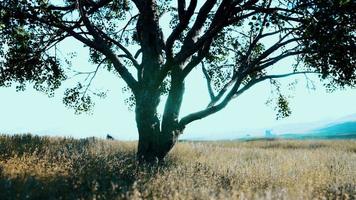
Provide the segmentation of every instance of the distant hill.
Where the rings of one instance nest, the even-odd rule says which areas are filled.
[[[275,127],[271,127],[263,129],[259,129],[247,131],[237,131],[220,134],[215,135],[217,136],[203,137],[205,136],[193,138],[189,137],[183,138],[180,140],[189,141],[194,141],[217,140],[240,140],[244,141],[257,140],[264,140],[287,139],[356,139],[356,114],[352,114],[350,115],[341,117],[336,119],[320,121],[313,122],[301,123],[287,124]]]
[[[277,136],[278,138],[291,139],[356,139],[356,121],[348,121],[346,122],[334,123],[326,125],[323,127],[313,130],[307,132],[302,134],[297,134],[293,133],[283,134]]]

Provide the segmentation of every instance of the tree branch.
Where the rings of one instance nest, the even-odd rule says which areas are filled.
[[[90,86],[98,71],[100,67],[106,59],[103,59],[97,66],[95,70],[94,69],[93,74],[85,90],[86,91],[84,91],[82,96],[84,97],[88,90]]]
[[[215,97],[213,89],[211,83],[212,85],[211,80],[211,78],[207,71],[207,69],[205,67],[203,62],[201,63],[202,65],[202,70],[207,82],[208,92],[211,100],[213,100]]]
[[[174,61],[176,63],[178,63],[184,61],[189,57],[201,49],[203,45],[205,45],[207,41],[212,41],[213,38],[225,27],[233,23],[233,21],[229,21],[228,23],[223,25],[221,24],[218,26],[214,27],[210,27],[208,31],[202,36],[199,38],[197,42],[191,41],[191,43],[185,47],[183,46],[180,52],[175,56]],[[248,17],[256,13],[249,13],[236,18],[236,20],[241,20]]]
[[[111,38],[93,26],[90,21],[87,14],[84,9],[83,5],[81,4],[81,0],[77,0],[79,9],[83,20],[83,22],[86,27],[90,33],[94,38],[93,42],[97,48],[94,48],[97,50],[102,53],[113,62],[114,67],[125,81],[132,90],[135,93],[137,89],[137,82],[133,77],[126,67],[123,66],[119,60],[117,55],[113,54],[115,53],[110,50],[110,48],[101,36],[107,37],[105,38]],[[124,53],[129,53],[128,56],[132,58],[132,56],[128,51]],[[134,64],[135,66],[135,61]]]
[[[183,44],[181,52],[184,52],[192,46],[196,41],[201,29],[203,26],[208,17],[209,12],[211,11],[217,1],[218,0],[207,0],[200,9],[195,22],[192,27],[188,32]]]
[[[254,85],[261,82],[269,79],[273,79],[284,78],[290,76],[304,74],[304,75],[309,74],[315,74],[319,72],[306,71],[303,71],[299,72],[295,72],[283,74],[273,75],[264,76],[257,79],[255,79],[246,84],[246,85],[236,92],[236,94],[232,97],[235,98],[243,93]]]
[[[292,56],[298,55],[306,52],[304,51],[291,51],[289,52],[283,53],[275,57],[265,60],[262,64],[257,67],[256,67],[254,71],[259,71],[264,69],[276,63],[285,58]]]
[[[183,3],[179,3],[179,2],[183,1],[185,5],[185,0],[181,0],[179,1],[178,2],[178,8],[179,18],[179,22],[178,24],[167,39],[165,47],[166,52],[168,61],[173,59],[173,52],[172,48],[174,43],[178,38],[181,33],[182,33],[184,29],[186,29],[189,23],[189,21],[194,13],[194,11],[197,5],[197,0],[191,0],[188,8],[186,12],[185,9],[183,13],[182,9],[183,5],[179,5]]]
[[[136,68],[136,69],[140,69],[141,67],[140,65],[135,58],[128,49],[119,42],[113,39],[103,32],[102,30],[98,29],[98,30],[104,38],[108,40],[110,42],[119,47],[127,56],[127,57],[133,64]]]
[[[184,20],[182,19],[186,16],[185,15],[186,10],[185,12],[186,3],[185,0],[178,0],[178,12],[179,20],[182,21]]]
[[[137,82],[133,77],[129,71],[121,64],[117,56],[109,49],[105,48],[104,49],[102,45],[97,42],[92,41],[86,38],[74,31],[72,27],[68,27],[62,24],[60,21],[56,20],[47,20],[42,18],[35,15],[31,15],[27,13],[22,13],[23,16],[27,18],[32,20],[37,21],[46,25],[55,27],[59,29],[63,30],[69,34],[76,39],[88,46],[95,49],[104,54],[107,58],[111,60],[114,66],[114,67],[125,81],[131,89],[135,92],[137,88]],[[89,25],[91,24],[86,24]]]
[[[119,38],[119,41],[121,41],[124,33],[129,25],[130,25],[131,21],[138,17],[140,15],[138,14],[135,15],[131,17],[123,28],[121,34]]]
[[[250,65],[252,68],[256,66],[260,61],[267,57],[280,48],[294,42],[301,40],[301,38],[292,38],[283,42],[282,42],[289,34],[289,33],[284,36],[276,43],[262,53],[260,56],[250,63]]]
[[[242,80],[240,77],[235,83],[233,87],[230,91],[226,96],[222,102],[221,102],[217,105],[205,108],[206,109],[193,113],[192,113],[182,118],[179,122],[179,126],[182,128],[183,128],[188,124],[192,122],[206,117],[221,110],[226,107],[226,106],[231,100],[235,93],[239,87],[242,81]]]
[[[222,102],[215,106],[208,107],[205,109],[188,115],[184,117],[180,120],[179,125],[183,128],[188,124],[192,122],[206,117],[221,110],[226,107],[229,102],[234,98],[241,94],[250,88],[257,83],[269,79],[282,78],[294,75],[301,74],[317,73],[319,72],[304,71],[302,72],[294,72],[285,74],[273,75],[264,76],[249,82],[249,83],[239,90],[237,89],[239,88],[241,84],[243,79],[240,77],[236,82],[233,87],[230,91],[226,96]]]

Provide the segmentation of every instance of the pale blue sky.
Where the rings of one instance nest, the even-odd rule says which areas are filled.
[[[62,103],[62,95],[65,87],[72,84],[76,80],[70,80],[64,83],[62,88],[57,91],[54,98],[50,98],[30,88],[24,92],[15,92],[15,88],[0,88],[0,108],[1,112],[0,119],[0,133],[22,133],[29,132],[44,135],[52,135],[82,137],[95,136],[104,138],[108,132],[118,139],[137,139],[136,125],[134,119],[134,113],[128,109],[124,102],[125,95],[121,91],[124,84],[119,78],[102,70],[94,82],[95,87],[109,90],[107,98],[97,100],[92,115],[75,115],[73,110],[67,109]],[[226,134],[232,137],[240,137],[248,133],[257,134],[262,134],[264,129],[283,127],[283,124],[294,124],[331,120],[356,113],[356,107],[354,103],[356,98],[356,89],[349,89],[328,94],[318,80],[314,77],[317,89],[315,91],[306,89],[306,83],[304,75],[283,80],[285,86],[297,78],[298,84],[294,91],[285,93],[295,96],[291,100],[290,104],[293,112],[291,117],[277,121],[272,107],[268,107],[265,103],[270,95],[271,90],[268,82],[261,83],[233,101],[226,109],[210,117],[194,122],[188,126],[182,138],[218,138]],[[182,116],[202,108],[208,103],[208,97],[205,82],[199,69],[195,69],[187,81],[187,87],[182,110]],[[87,53],[80,43],[69,41],[62,48],[62,53],[66,54],[71,49],[79,49],[77,59],[73,60],[73,66],[84,69],[88,68],[87,59]],[[290,60],[279,64],[289,65]]]

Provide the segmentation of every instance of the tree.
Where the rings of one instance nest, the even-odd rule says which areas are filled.
[[[327,80],[326,86],[333,89],[348,86],[355,86],[356,81],[355,62],[356,56],[355,39],[356,28],[355,1],[351,0],[209,0],[203,1],[165,0],[65,0],[60,1],[38,0],[1,0],[0,41],[0,86],[9,86],[15,82],[19,83],[17,89],[22,91],[29,82],[36,89],[51,95],[67,77],[69,65],[64,62],[67,58],[56,55],[56,45],[68,38],[74,38],[90,49],[90,61],[98,66],[94,72],[77,72],[91,77],[89,82],[79,82],[76,87],[67,89],[64,96],[64,103],[80,112],[88,111],[92,104],[91,94],[97,94],[88,88],[99,69],[106,69],[119,75],[127,84],[127,90],[133,94],[129,101],[135,108],[136,120],[139,136],[137,157],[142,161],[162,160],[174,145],[186,126],[194,121],[204,118],[221,110],[233,99],[260,82],[268,80],[278,88],[277,79],[297,74],[318,73],[322,79]],[[200,68],[206,80],[211,102],[201,110],[183,117],[179,115],[183,98],[186,78],[194,68]],[[279,67],[279,61],[293,56],[297,64],[287,67],[290,73],[280,74],[271,74],[270,66]],[[289,116],[288,102],[281,93],[276,99],[280,117]],[[157,107],[163,94],[168,96],[162,118],[158,114]],[[169,27],[162,29],[161,22],[170,20]]]

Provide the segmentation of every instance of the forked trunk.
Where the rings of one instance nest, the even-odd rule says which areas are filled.
[[[176,142],[178,138],[178,136],[177,132],[163,133],[165,132],[151,133],[152,129],[148,128],[149,129],[142,129],[142,131],[139,131],[139,137],[138,150],[137,155],[139,162],[144,163],[154,163],[163,161],[165,157],[172,148]]]
[[[151,163],[158,162],[162,161],[167,154],[172,148],[176,142],[181,131],[170,129],[163,132],[160,128],[160,121],[157,114],[157,107],[159,102],[159,98],[158,94],[156,95],[152,92],[148,93],[143,94],[137,98],[136,103],[136,121],[138,129],[139,135],[138,149],[137,154],[138,160],[142,163]]]

